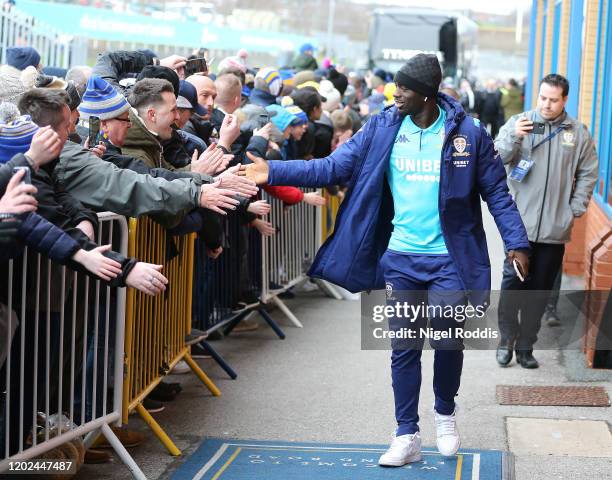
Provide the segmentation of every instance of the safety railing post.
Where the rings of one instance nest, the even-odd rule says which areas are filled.
[[[8,47],[28,45],[33,47],[40,53],[43,64],[63,68],[68,68],[78,63],[82,64],[86,62],[86,50],[87,46],[85,39],[73,37],[65,32],[61,32],[20,10],[19,5],[15,6],[6,2],[1,6],[0,15],[0,64],[6,62],[6,51]]]
[[[5,456],[0,462],[0,473],[6,471],[10,461],[44,457],[45,453],[68,442],[80,442],[81,437],[89,437],[88,442],[101,431],[136,478],[144,480],[145,476],[122,446],[109,426],[121,420],[123,337],[125,314],[124,289],[115,292],[119,302],[111,302],[111,287],[101,289],[96,284],[90,290],[88,280],[76,272],[68,274],[66,269],[37,254],[28,256],[27,248],[19,261],[19,267],[14,268],[16,259],[0,265],[0,271],[8,276],[7,287],[0,287],[1,299],[9,308],[9,318],[19,316],[19,325],[12,342],[9,335],[7,359],[5,363],[7,395],[10,400],[4,413],[5,435],[1,443]],[[120,241],[113,248],[127,255],[127,225],[124,218],[114,214],[99,214],[101,229],[97,237],[100,243],[111,243],[114,225],[118,225]],[[108,405],[107,393],[110,389],[108,374],[112,362],[115,372],[112,388],[114,392],[112,407]],[[87,332],[87,324],[91,316],[95,317],[93,332]],[[97,308],[105,306],[105,316],[101,317]],[[92,312],[89,308],[91,295],[96,309]],[[110,334],[110,322],[114,323],[115,337]],[[30,288],[26,288],[28,277],[33,279]],[[99,319],[105,322],[104,329],[99,326]],[[103,335],[98,345],[95,335]],[[44,416],[38,419],[37,412],[43,412]],[[93,366],[87,362],[94,358]],[[103,349],[98,356],[98,347]]]
[[[136,410],[162,443],[172,455],[180,455],[180,450],[143,406],[142,402],[180,360],[184,360],[196,375],[215,397],[222,393],[190,356],[190,347],[186,345],[186,335],[191,328],[191,309],[193,282],[194,248],[194,234],[170,237],[164,228],[145,217],[130,220],[128,248],[129,255],[151,263],[164,265],[163,271],[169,281],[166,293],[153,297],[149,297],[140,292],[128,292],[126,310],[125,360],[123,417],[125,423],[129,412]],[[179,252],[172,258],[167,258],[171,251]]]

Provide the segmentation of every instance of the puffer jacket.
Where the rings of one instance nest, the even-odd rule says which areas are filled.
[[[326,158],[307,161],[269,161],[269,185],[296,185],[318,187],[336,184],[346,184],[348,189],[339,211],[333,233],[319,250],[309,272],[310,277],[326,279],[353,292],[385,288],[385,283],[379,260],[387,249],[393,226],[394,207],[386,173],[392,148],[403,119],[397,108],[393,106],[372,117],[360,131]],[[494,150],[492,140],[478,120],[466,116],[460,103],[440,92],[437,97],[438,105],[446,111],[445,139],[441,154],[441,165],[438,209],[444,240],[465,290],[474,304],[488,304],[491,281],[490,263],[481,210],[481,198],[486,201],[499,229],[507,250],[530,249],[524,226],[506,185],[506,175],[501,160]]]
[[[50,259],[62,264],[68,264],[71,258],[80,248],[79,243],[65,232],[41,216],[33,212],[26,215],[23,219],[16,235],[29,247],[40,253],[47,255]]]

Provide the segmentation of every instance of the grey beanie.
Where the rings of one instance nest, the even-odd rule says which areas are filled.
[[[437,94],[442,78],[441,68],[436,54],[428,54],[420,53],[408,60],[395,75],[394,81],[399,85],[414,91],[424,96],[429,97],[434,96]]]
[[[21,96],[27,90],[21,80],[19,71],[12,69],[12,67],[0,69],[0,102],[7,102],[17,104]]]

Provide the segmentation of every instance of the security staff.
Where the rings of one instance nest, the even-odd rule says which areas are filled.
[[[557,74],[549,74],[541,80],[536,109],[515,115],[502,127],[495,145],[507,168],[509,189],[515,200],[526,228],[531,248],[530,257],[531,273],[524,282],[519,279],[510,259],[505,260],[498,317],[501,338],[496,357],[500,366],[508,366],[515,350],[518,364],[525,368],[538,368],[539,364],[533,355],[533,347],[536,342],[543,314],[553,286],[564,256],[565,244],[569,241],[574,219],[583,215],[587,209],[597,177],[597,157],[593,140],[586,126],[569,116],[565,110],[570,86],[566,78]]]

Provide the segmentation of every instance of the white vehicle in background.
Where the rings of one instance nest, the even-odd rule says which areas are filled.
[[[216,13],[214,4],[207,2],[192,2],[183,1],[179,2],[169,2],[165,3],[164,11],[162,14],[164,19],[171,20],[182,20],[195,21],[201,23],[207,24],[212,22]]]
[[[433,53],[438,55],[443,69],[443,76],[452,78],[456,83],[473,73],[477,56],[478,30],[476,23],[464,16],[457,13],[421,8],[380,8],[373,12],[369,35],[369,68],[379,67],[391,72],[396,72],[404,62],[419,52]]]

